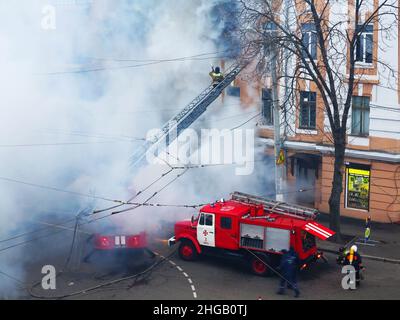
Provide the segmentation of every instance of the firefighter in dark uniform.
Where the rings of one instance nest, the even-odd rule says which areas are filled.
[[[354,268],[356,272],[356,281],[359,285],[361,279],[360,270],[364,269],[363,268],[361,255],[357,252],[358,249],[356,245],[353,245],[350,249],[350,250],[346,255],[343,262],[343,265],[352,265]]]
[[[212,70],[209,74],[212,79],[212,84],[214,88],[221,82],[224,78],[223,74],[221,72],[219,67],[216,67],[215,70],[213,66],[212,68]]]
[[[343,265],[346,257],[350,251],[350,250],[345,247],[340,247],[338,251],[339,251],[339,254],[336,260],[338,264]]]
[[[284,294],[286,286],[293,289],[295,293],[295,297],[299,296],[300,292],[297,285],[297,274],[299,266],[300,261],[294,249],[290,247],[290,251],[282,250],[283,254],[279,267],[280,273],[281,273],[280,286],[277,294]]]

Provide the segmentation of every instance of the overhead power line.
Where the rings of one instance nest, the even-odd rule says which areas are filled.
[[[6,277],[12,280],[18,284],[20,288],[25,289],[27,288],[26,284],[22,282],[22,281],[11,275],[1,270],[0,269],[0,274],[1,274]]]
[[[162,62],[179,61],[187,59],[192,59],[207,56],[211,56],[217,54],[227,53],[233,51],[231,50],[225,50],[223,51],[218,51],[209,53],[205,53],[194,55],[182,57],[174,58],[154,59],[142,59],[122,58],[105,58],[91,57],[87,57],[90,59],[106,61],[128,62],[143,62],[141,63],[148,62]]]
[[[108,199],[103,197],[97,197],[103,200],[107,199],[120,204],[113,206],[93,211],[92,215],[93,215],[107,211],[126,205],[156,207],[169,207],[192,208],[198,208],[206,204],[169,204],[141,202],[131,202],[136,198],[158,182],[174,170],[182,170],[197,169],[211,167],[231,165],[237,165],[247,163],[264,162],[264,159],[256,159],[251,161],[247,161],[243,163],[232,163],[210,164],[196,165],[178,166],[172,167],[166,172],[152,182],[129,199],[125,201]],[[12,180],[12,182],[16,182],[26,184],[33,187],[37,187],[70,194],[88,197],[94,197],[91,195],[78,193],[51,187],[29,183],[7,178],[7,181]],[[16,239],[24,236],[43,231],[51,227],[47,226],[42,228],[27,232],[22,233],[9,238],[0,240],[0,243]],[[151,198],[153,197],[175,181],[178,178],[184,174],[182,173],[177,175],[174,179],[161,189],[153,194]],[[66,224],[75,220],[75,217],[59,223],[53,224],[62,227],[66,225]],[[306,190],[294,191],[297,192],[302,192]],[[132,208],[128,208],[127,211],[132,210]],[[112,214],[118,213],[117,211]]]
[[[123,203],[123,201],[108,198],[100,196],[97,196],[89,194],[67,190],[62,189],[55,187],[47,186],[29,182],[19,180],[0,176],[0,180],[6,181],[9,182],[28,186],[58,192],[69,194],[81,197],[91,198],[93,199],[97,199],[110,202]]]
[[[113,212],[112,213],[80,224],[81,225],[86,225],[113,215],[128,211],[131,211],[139,207],[143,206],[150,200],[171,184],[175,181],[187,171],[186,169],[184,173],[178,174],[175,178],[160,189],[152,194],[144,203],[137,203],[134,208],[129,208],[124,210]],[[40,236],[17,243],[0,249],[0,253],[1,252],[41,239],[50,236],[58,234],[61,232],[67,230],[64,228],[60,228],[61,230],[48,234]],[[23,235],[14,236],[8,239],[5,239],[0,242],[8,241],[22,236],[25,234],[21,234]],[[171,169],[171,170],[164,174],[159,178],[155,180],[158,181],[165,176],[175,169]],[[102,210],[94,211],[92,215],[105,211],[104,209]],[[172,205],[157,204],[158,207],[165,206],[171,207]],[[141,191],[147,190],[147,189],[156,182],[153,182],[148,186]],[[57,225],[57,227],[65,227],[65,225],[59,224],[53,224],[53,226]],[[135,195],[135,196],[130,198],[133,199],[135,198],[142,193],[140,192]],[[111,207],[106,209],[107,210],[113,209],[120,206]],[[188,206],[186,205],[174,205],[179,206],[183,208]],[[30,234],[39,231],[37,230],[26,234]],[[52,190],[56,189],[54,188],[48,187]],[[119,201],[118,202],[124,203],[126,202]],[[65,189],[60,191],[65,192]],[[104,199],[103,196],[99,198]],[[193,208],[194,205],[189,206]],[[45,189],[49,189],[46,186]],[[57,189],[58,192],[61,189]],[[37,186],[40,187],[45,187],[43,186]]]
[[[152,207],[167,207],[192,208],[196,208],[204,206],[209,203],[201,204],[191,204],[193,205],[185,204],[168,204],[150,203],[147,202],[162,190],[157,191],[143,203],[135,203],[135,206],[127,209],[128,210],[121,210],[121,212],[117,212],[113,213],[79,224],[81,226],[93,223],[97,221],[123,212],[132,211],[139,207],[145,206]],[[59,234],[67,230],[67,229],[63,228],[59,228],[61,229],[47,234],[26,240],[6,247],[0,248],[0,252],[3,252],[13,248],[33,242],[44,238]],[[315,190],[315,188],[310,188],[308,189],[302,189],[291,191],[285,192],[282,194],[287,194],[300,193]],[[59,227],[66,226],[61,224],[54,224],[54,226]],[[162,189],[166,188],[170,183],[165,186]],[[268,196],[272,196],[275,194],[269,194]],[[47,227],[51,229],[51,226]],[[2,241],[8,241],[6,239]]]
[[[169,168],[171,169],[162,174],[161,175],[161,176],[156,179],[143,189],[139,191],[133,196],[127,200],[127,203],[130,202],[146,191],[150,188],[156,183],[158,182],[174,170],[173,168]],[[114,206],[98,210],[93,211],[93,214],[96,214],[114,209],[115,209],[124,205],[124,204],[121,203],[121,204]]]
[[[242,123],[237,126],[234,127],[229,130],[234,130],[239,128],[245,125],[251,121],[252,120],[256,118],[261,115],[261,112],[258,113],[249,119]]]
[[[190,167],[186,167],[184,172],[177,175],[173,180],[169,182],[159,190],[153,194],[143,203],[138,202],[134,203],[131,202],[135,197],[142,193],[140,192],[126,202],[126,201],[111,199],[104,197],[98,196],[56,188],[23,181],[6,177],[0,177],[0,180],[11,182],[44,189],[59,192],[61,192],[77,196],[92,198],[117,203],[119,204],[102,210],[95,211],[94,213],[98,213],[110,210],[125,205],[130,204],[134,206],[123,210],[113,212],[110,214],[90,221],[87,223],[91,223],[100,219],[103,219],[109,216],[117,214],[124,212],[131,211],[139,207],[143,206],[166,207],[196,208],[205,204],[193,205],[184,204],[182,205],[164,204],[160,204],[148,203],[149,199],[150,200],[175,181],[190,169]],[[6,248],[0,249],[0,252],[38,239],[56,234],[60,232],[60,231],[25,241],[21,243],[15,244]],[[236,127],[231,129],[232,130],[236,129],[246,124],[260,114],[260,113],[255,116],[247,120],[243,123]],[[172,168],[167,174],[178,168]],[[148,187],[152,186],[156,182],[152,182]],[[31,233],[27,233],[18,236],[18,237],[23,236]],[[13,239],[17,238],[17,235],[11,238]],[[165,176],[164,173],[159,179]],[[148,190],[145,188],[143,191]]]
[[[142,203],[133,204],[133,206],[122,210],[112,212],[109,214],[92,220],[88,223],[91,223],[105,218],[119,214],[130,211],[132,211],[140,207],[147,205],[149,201],[161,192],[178,179],[190,169],[186,168],[183,172],[179,174],[172,180],[162,187],[162,188],[155,192],[148,198]],[[158,205],[159,207],[162,206],[167,206],[165,205]]]
[[[202,58],[195,58],[195,56],[190,57],[185,57],[169,59],[157,60],[147,62],[131,65],[106,66],[100,66],[91,68],[74,70],[59,71],[43,73],[38,73],[35,75],[45,75],[50,76],[54,75],[73,74],[88,73],[93,72],[108,71],[125,69],[129,69],[141,67],[154,65],[167,62],[189,61],[190,60],[208,60],[212,59],[212,60],[225,58],[225,56],[218,56]]]
[[[13,240],[33,234],[38,233],[40,232],[54,227],[54,225],[57,225],[65,227],[67,223],[71,222],[76,220],[75,216],[74,218],[66,220],[60,223],[55,224],[52,226],[49,225],[49,226],[44,227],[30,231],[24,232],[13,236],[5,239],[1,239],[0,242],[1,243],[7,242]]]
[[[161,176],[157,178],[152,182],[144,188],[136,193],[136,194],[127,200],[126,202],[130,202],[140,195],[146,191],[156,183],[173,171],[172,167],[171,169],[166,172],[161,174]],[[0,240],[0,243],[2,243],[17,239],[18,238],[22,237],[43,231],[51,228],[51,226],[48,226],[31,231],[30,231],[15,235],[9,238]],[[124,205],[121,202],[120,204],[105,208],[98,210],[94,210],[92,214],[96,214],[107,211],[115,209]],[[67,224],[76,220],[76,217],[72,218],[60,223],[57,223],[58,226],[66,226]],[[50,189],[53,190],[53,188]]]
[[[22,144],[0,144],[0,148],[12,148],[31,147],[36,147],[53,146],[82,145],[103,144],[127,143],[133,143],[133,141],[126,140],[124,141],[117,141],[113,140],[115,141],[102,141],[82,142],[72,142],[52,143],[42,143]],[[144,137],[143,139],[137,139],[138,141],[141,140],[145,141]]]

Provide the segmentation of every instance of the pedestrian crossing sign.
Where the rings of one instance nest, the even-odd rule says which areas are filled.
[[[285,155],[283,149],[281,149],[277,158],[276,163],[278,165],[283,165],[285,161]]]

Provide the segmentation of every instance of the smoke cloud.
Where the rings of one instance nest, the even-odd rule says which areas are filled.
[[[209,84],[208,72],[211,64],[216,64],[223,55],[217,42],[222,32],[226,32],[226,25],[215,22],[215,5],[225,1],[211,0],[151,0],[11,1],[0,2],[0,117],[2,121],[0,140],[0,270],[22,281],[26,278],[25,261],[35,259],[31,243],[8,249],[6,248],[35,237],[30,235],[7,241],[1,241],[43,227],[42,221],[61,222],[72,218],[84,207],[104,208],[114,203],[84,195],[126,200],[169,169],[164,165],[147,167],[136,173],[130,165],[130,158],[150,129],[160,126],[183,107]],[[256,174],[245,178],[234,176],[234,166],[190,170],[155,198],[153,202],[180,203],[194,203],[209,202],[227,195],[234,190],[267,192],[264,172],[258,170],[267,166],[256,164]],[[230,128],[247,120],[250,110],[242,111],[237,98],[227,98],[224,103],[217,101],[196,124],[197,128],[210,127]],[[127,213],[109,220],[128,229],[152,228],[155,221],[191,216],[193,211],[183,209],[157,208],[142,208],[134,213]],[[14,297],[17,293],[18,283],[0,273],[0,297]],[[174,172],[154,187],[153,192],[179,174]],[[82,195],[59,192],[66,189]],[[43,187],[56,187],[58,191]]]

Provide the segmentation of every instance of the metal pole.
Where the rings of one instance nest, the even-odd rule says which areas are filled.
[[[281,146],[280,121],[279,103],[277,65],[277,59],[278,51],[274,43],[272,46],[271,68],[272,88],[272,97],[274,116],[274,135],[275,169],[275,181],[276,201],[283,201],[283,197],[281,185],[282,183],[282,165],[279,165],[277,162],[280,152]]]
[[[83,210],[82,210],[77,214],[75,224],[73,238],[70,249],[69,255],[66,261],[65,265],[65,269],[68,269],[72,271],[76,271],[79,270],[82,258],[82,249],[83,251],[81,232],[79,229],[79,227],[84,216],[93,211],[90,206]]]
[[[289,67],[290,55],[289,51],[286,47],[284,50],[284,79],[285,91],[284,100],[285,104],[284,107],[284,123],[283,144],[285,140],[286,142],[288,132],[287,131],[288,125],[289,127],[288,120],[287,111],[290,106],[288,98],[289,100],[290,88],[289,90],[290,83],[288,75],[289,71]],[[291,0],[286,0],[284,3],[285,8],[284,12],[285,16],[284,21],[285,19],[285,26],[286,30],[290,30],[290,25],[289,20]],[[285,163],[283,166],[282,173],[283,177],[287,177],[287,168],[286,163],[287,155],[287,151],[285,148]],[[282,190],[284,189],[286,180],[283,180]]]

